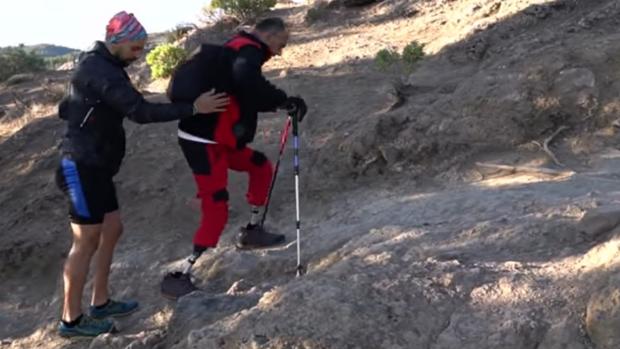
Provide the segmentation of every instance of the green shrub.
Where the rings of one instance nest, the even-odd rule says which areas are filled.
[[[5,48],[0,51],[0,81],[4,81],[12,76],[17,74],[30,73],[44,70],[46,65],[44,59],[35,53],[33,52],[28,52],[21,47],[11,47],[9,48]]]
[[[384,70],[397,63],[400,68],[403,68],[409,71],[413,69],[414,65],[425,56],[424,45],[416,41],[414,41],[404,47],[401,55],[395,50],[391,48],[388,48],[378,51],[375,57],[375,63],[380,69]]]
[[[169,44],[163,44],[156,47],[146,55],[146,61],[150,68],[152,76],[155,78],[165,78],[169,77],[177,66],[187,58],[187,52],[182,48]]]
[[[420,60],[425,56],[424,48],[424,44],[420,44],[418,41],[414,41],[409,44],[403,49],[402,58],[403,62],[408,65],[411,66]]]
[[[383,49],[378,51],[375,57],[375,62],[380,69],[386,69],[390,66],[396,63],[400,60],[400,56],[398,52],[392,49]]]
[[[306,23],[312,24],[326,17],[328,10],[329,12],[328,6],[326,2],[320,2],[306,12],[305,19]]]
[[[212,8],[217,8],[221,9],[226,13],[236,18],[242,22],[250,22],[254,20],[264,12],[270,9],[276,5],[277,0],[212,0],[211,5]]]

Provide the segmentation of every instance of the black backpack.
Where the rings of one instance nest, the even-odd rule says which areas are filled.
[[[176,102],[193,103],[198,96],[207,91],[214,89],[218,92],[232,93],[232,69],[231,65],[235,52],[231,49],[224,46],[211,44],[202,44],[190,57],[190,58],[178,66],[172,75],[167,90],[167,95],[171,102]]]

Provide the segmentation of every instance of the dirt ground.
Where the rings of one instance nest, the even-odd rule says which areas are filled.
[[[64,201],[53,181],[63,123],[55,115],[54,103],[69,73],[51,73],[17,85],[0,87],[0,204],[0,277],[0,348],[446,348],[521,348],[555,349],[618,348],[620,319],[619,266],[620,168],[616,122],[620,110],[618,2],[605,0],[577,1],[509,0],[387,1],[361,8],[329,8],[311,25],[303,20],[311,5],[285,5],[273,11],[292,24],[292,40],[284,55],[269,62],[264,69],[275,84],[306,99],[311,111],[301,127],[302,255],[309,274],[294,278],[296,261],[292,149],[286,151],[267,225],[286,234],[289,245],[266,251],[238,252],[232,244],[237,228],[246,222],[250,211],[244,201],[246,178],[236,173],[230,178],[231,219],[218,248],[202,257],[194,271],[201,290],[172,303],[159,295],[159,282],[165,273],[179,267],[191,250],[191,239],[200,215],[190,202],[195,190],[190,172],[176,143],[176,124],[138,126],[127,121],[128,153],[116,182],[126,231],[116,252],[111,279],[114,298],[135,298],[142,303],[138,313],[118,321],[120,333],[89,340],[64,340],[54,333],[61,307],[61,269],[71,242]],[[377,51],[388,46],[400,50],[414,40],[424,43],[427,56],[412,68],[399,65],[380,70],[373,59]],[[262,114],[255,146],[275,159],[284,114]],[[157,101],[165,83],[156,82],[146,87]],[[513,170],[498,170],[481,164],[514,166]],[[546,139],[555,161],[542,149]],[[212,42],[226,37],[215,33]]]

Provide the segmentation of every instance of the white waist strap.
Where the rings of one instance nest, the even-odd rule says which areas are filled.
[[[206,139],[192,135],[179,129],[178,132],[178,137],[185,140],[197,142],[207,144],[217,144],[217,143],[211,140]]]

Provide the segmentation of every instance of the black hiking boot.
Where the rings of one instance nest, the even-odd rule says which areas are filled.
[[[247,250],[252,249],[269,248],[281,244],[285,242],[285,236],[281,234],[275,234],[265,231],[264,227],[259,225],[251,226],[250,225],[241,228],[238,237],[236,245],[238,249]]]

